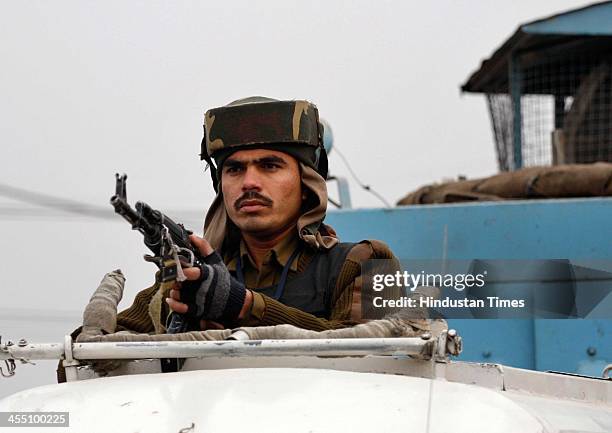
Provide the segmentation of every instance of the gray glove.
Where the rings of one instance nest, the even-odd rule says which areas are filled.
[[[198,319],[203,319],[215,321],[225,325],[234,323],[237,319],[244,303],[246,292],[244,285],[232,276],[216,251],[205,258],[200,268],[200,276],[198,280],[183,284],[181,291],[181,302],[187,304],[188,308],[187,314]]]

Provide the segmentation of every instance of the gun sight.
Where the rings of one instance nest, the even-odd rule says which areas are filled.
[[[132,208],[127,201],[126,186],[127,174],[119,175],[117,172],[116,176],[116,193],[111,197],[110,202],[114,208],[116,213],[120,215],[131,224],[133,229],[136,229],[147,235],[155,235],[156,233],[155,227],[148,222],[141,214],[142,213]]]

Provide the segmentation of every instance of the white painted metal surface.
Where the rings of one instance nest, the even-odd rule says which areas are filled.
[[[69,362],[74,354],[71,370],[73,382],[30,389],[0,401],[0,411],[69,411],[71,426],[66,432],[267,432],[314,432],[319,431],[447,433],[475,432],[612,433],[612,381],[516,369],[494,364],[448,362],[443,349],[450,343],[445,334],[439,338],[427,341],[420,338],[353,340],[306,340],[226,341],[220,342],[72,343],[68,336],[64,345],[34,345],[25,343],[3,348],[2,355],[10,359],[31,356],[60,356]],[[98,378],[89,366],[77,366],[79,359],[93,359],[99,356],[106,359],[124,358],[120,368],[112,371],[113,377]],[[188,357],[181,373],[159,374],[159,358],[170,354]],[[408,357],[407,353],[440,355],[430,359]],[[125,360],[132,357],[152,356],[158,359]],[[386,355],[362,355],[370,352],[387,353]]]
[[[230,340],[210,341],[165,341],[72,343],[70,336],[66,336],[66,340],[63,345],[56,343],[13,345],[6,347],[0,346],[0,360],[7,359],[62,359],[70,354],[79,360],[106,359],[134,359],[178,357],[183,358],[199,358],[223,356],[230,357],[271,356],[291,356],[309,354],[331,356],[361,356],[370,354],[389,355],[419,355],[433,352],[434,340],[415,337],[411,338],[378,338],[269,340],[237,341]],[[445,356],[446,345],[442,344],[441,357]]]
[[[177,432],[194,424],[190,432],[253,432],[337,432],[370,433],[374,431],[394,432],[467,433],[481,432],[520,433],[544,432],[543,424],[520,404],[493,390],[475,386],[420,378],[391,375],[308,369],[271,368],[198,371],[177,373],[103,378],[31,389],[0,401],[0,411],[22,410],[69,411],[71,427],[66,432]]]

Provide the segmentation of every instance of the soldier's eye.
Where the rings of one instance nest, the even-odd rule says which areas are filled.
[[[232,174],[239,173],[242,169],[242,167],[240,166],[227,166],[225,169],[225,173]]]
[[[268,170],[272,170],[280,168],[280,165],[276,163],[266,162],[268,163],[262,163],[262,167]]]

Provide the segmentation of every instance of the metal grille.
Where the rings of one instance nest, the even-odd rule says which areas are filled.
[[[495,142],[498,159],[498,163],[500,171],[507,171],[514,167],[513,154],[513,116],[512,101],[510,95],[506,94],[487,94],[487,102],[492,123]]]
[[[531,60],[530,66],[521,66],[508,80],[520,88],[520,103],[521,117],[520,133],[522,166],[552,165],[575,163],[589,163],[599,161],[612,161],[612,55],[586,51],[579,54],[551,56],[545,53],[532,54],[524,57]],[[497,150],[500,170],[506,171],[518,168],[513,156],[515,139],[513,127],[514,108],[511,94],[488,94],[487,98]]]

